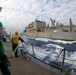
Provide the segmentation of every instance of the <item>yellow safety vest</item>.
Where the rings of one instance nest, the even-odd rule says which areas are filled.
[[[19,38],[19,36],[18,35],[14,35],[12,38],[12,43],[17,44],[18,44]]]

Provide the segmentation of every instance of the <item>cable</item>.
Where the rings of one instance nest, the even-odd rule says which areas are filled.
[[[26,10],[19,9],[7,8],[3,8],[1,9],[6,9],[19,11],[26,12],[33,14],[36,14],[40,16],[45,17],[49,19],[50,18],[43,15],[33,12]]]

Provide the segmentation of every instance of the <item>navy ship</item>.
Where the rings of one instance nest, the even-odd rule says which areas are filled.
[[[55,24],[55,20],[50,19],[52,23],[52,25],[50,28],[48,24],[46,28],[46,22],[41,21],[37,20],[31,23],[26,27],[25,28],[25,32],[26,36],[32,37],[36,37],[36,36],[40,38],[47,38],[61,40],[76,40],[76,26],[72,24],[72,20],[70,19],[69,18],[70,22],[70,25],[64,26],[65,25],[60,25],[59,27],[58,22],[56,26]]]

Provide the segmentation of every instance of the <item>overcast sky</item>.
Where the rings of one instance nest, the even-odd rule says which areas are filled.
[[[22,32],[28,24],[35,20],[37,16],[37,19],[42,21],[42,20],[50,24],[51,27],[51,25],[50,18],[55,19],[56,19],[57,22],[62,23],[65,25],[68,25],[69,23],[69,18],[71,18],[73,22],[73,24],[75,24],[76,26],[76,0],[0,0],[0,7],[1,7],[3,8],[1,12],[0,13],[0,21],[2,22],[6,29],[7,32],[8,30],[8,34],[10,32],[14,33],[17,29],[19,32]]]

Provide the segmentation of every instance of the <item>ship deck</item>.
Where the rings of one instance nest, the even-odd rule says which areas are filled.
[[[42,67],[31,60],[30,59],[26,60],[24,60],[19,57],[17,58],[15,58],[11,60],[10,61],[12,65],[12,66],[9,67],[10,71],[11,71],[11,75],[56,75],[56,74]],[[12,52],[12,46],[11,42],[5,42],[4,44],[5,46],[7,56],[8,55]],[[3,75],[1,73],[0,71],[0,75]]]

